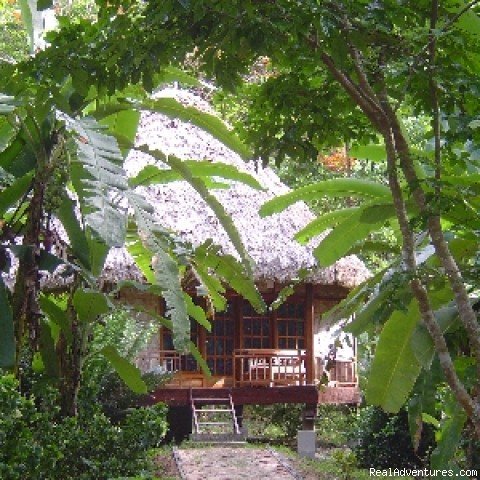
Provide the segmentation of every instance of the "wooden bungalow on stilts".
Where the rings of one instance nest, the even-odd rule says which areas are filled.
[[[329,268],[318,268],[312,252],[321,239],[315,239],[307,245],[300,245],[292,237],[315,217],[304,203],[299,202],[281,213],[261,219],[258,212],[261,205],[275,196],[289,191],[272,169],[245,162],[237,155],[207,133],[191,124],[158,114],[144,113],[141,119],[137,142],[183,159],[221,161],[255,177],[264,189],[256,190],[242,183],[235,182],[212,191],[232,218],[253,261],[255,281],[266,303],[271,305],[283,287],[298,278],[300,270],[309,272],[280,307],[260,314],[245,300],[233,291],[227,292],[228,308],[213,315],[211,332],[192,320],[191,338],[207,362],[212,374],[208,377],[201,371],[194,358],[174,351],[170,330],[161,328],[145,350],[137,357],[137,365],[144,371],[160,368],[172,373],[170,382],[150,396],[150,402],[165,402],[176,409],[187,431],[194,422],[194,431],[202,431],[197,413],[200,407],[210,404],[225,404],[225,410],[232,410],[234,430],[241,428],[242,406],[248,404],[301,403],[305,405],[304,428],[312,428],[317,403],[335,403],[358,404],[360,397],[356,367],[356,352],[354,343],[345,354],[338,350],[335,358],[327,359],[333,338],[322,325],[322,315],[346,296],[349,291],[368,277],[369,273],[364,264],[355,256],[344,257]],[[235,255],[235,251],[214,213],[189,185],[183,181],[138,188],[154,209],[160,225],[175,232],[185,241],[197,246],[211,238],[226,253]],[[115,284],[122,280],[145,280],[125,249],[113,249],[109,254],[103,276],[106,283]],[[158,298],[128,288],[120,291],[119,300],[142,303],[162,315],[164,306]],[[211,112],[209,104],[193,93],[177,89],[165,89],[157,95],[171,96],[183,103]],[[136,151],[128,156],[125,167],[130,176],[136,175],[146,164],[159,165],[157,160]],[[193,292],[198,285],[193,284],[189,286]]]
[[[161,329],[137,359],[138,366],[145,371],[160,367],[172,373],[171,381],[151,396],[151,402],[163,402],[180,409],[190,425],[193,412],[194,430],[200,431],[195,410],[209,399],[217,403],[227,402],[227,406],[236,412],[235,421],[241,424],[242,405],[248,404],[301,403],[305,405],[304,428],[312,428],[317,403],[357,404],[360,399],[356,366],[355,342],[328,361],[334,339],[322,325],[322,315],[346,296],[348,291],[367,278],[369,273],[364,264],[355,256],[344,257],[329,268],[318,268],[312,252],[321,239],[314,239],[309,245],[301,245],[293,239],[294,235],[315,217],[302,201],[281,213],[265,218],[259,216],[259,207],[273,197],[290,191],[272,170],[253,163],[246,163],[237,155],[207,133],[190,124],[158,114],[143,114],[137,141],[184,159],[219,161],[229,164],[255,177],[264,189],[256,190],[244,184],[233,182],[226,188],[214,189],[214,194],[231,216],[255,265],[254,272],[256,283],[266,303],[271,304],[285,285],[296,279],[303,268],[310,272],[278,309],[258,314],[248,302],[233,291],[227,292],[228,307],[224,312],[215,312],[210,332],[192,320],[191,337],[208,364],[212,374],[209,378],[200,369],[193,357],[174,351],[170,330]],[[143,196],[153,205],[160,224],[178,233],[181,238],[196,246],[210,238],[227,253],[235,254],[233,247],[215,215],[191,187],[183,182],[141,188]],[[115,282],[121,279],[142,279],[126,251],[112,253],[105,274],[107,280]],[[181,102],[211,113],[210,105],[199,96],[180,89],[166,89],[159,96],[172,96]],[[122,300],[143,302],[163,314],[163,305],[157,299],[126,289],[119,294]],[[156,163],[151,157],[137,152],[127,157],[126,170],[133,176],[147,164]]]

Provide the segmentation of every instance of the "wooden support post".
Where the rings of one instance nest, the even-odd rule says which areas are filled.
[[[305,404],[304,411],[303,409],[302,424],[302,429],[305,430],[314,430],[317,406],[316,404]]]
[[[315,379],[315,368],[314,345],[314,313],[313,290],[313,285],[309,282],[306,286],[305,307],[305,336],[306,358],[306,363],[305,367],[306,371],[306,384],[313,384]]]
[[[236,417],[237,417],[237,420],[239,428],[242,428],[243,426],[243,405],[239,405],[235,404],[234,408]]]

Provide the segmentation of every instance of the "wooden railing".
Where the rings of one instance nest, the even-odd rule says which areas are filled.
[[[233,357],[233,374],[235,386],[247,386],[300,385],[306,385],[306,380],[305,361],[306,357],[305,352],[300,350],[247,349],[234,350]]]
[[[358,386],[358,381],[356,360],[352,359],[353,360],[335,360],[334,367],[330,370],[329,375],[329,385],[334,386]]]
[[[153,353],[149,352],[148,354],[137,356],[136,363],[137,367],[143,372],[151,371],[156,367],[160,366],[164,371],[173,373],[181,370],[181,356],[176,350],[163,350]]]
[[[233,351],[233,386],[263,386],[286,385],[306,385],[305,350],[253,349],[238,349]],[[186,368],[185,357],[174,350],[161,350],[163,351],[149,352],[136,358],[136,363],[142,372],[152,371],[155,367],[160,366],[163,371],[173,373],[184,371],[191,374]],[[358,380],[355,359],[347,360],[339,359],[334,361],[333,365],[326,373],[328,381],[328,386],[334,387],[357,386]],[[316,373],[317,381],[321,381],[326,362],[322,360],[317,363]]]

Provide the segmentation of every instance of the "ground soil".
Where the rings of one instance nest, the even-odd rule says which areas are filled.
[[[180,480],[181,478],[180,474],[171,450],[169,449],[164,449],[156,454],[154,458],[155,467],[155,475],[161,479],[176,480]]]

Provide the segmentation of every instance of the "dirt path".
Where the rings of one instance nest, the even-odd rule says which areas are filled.
[[[175,450],[175,455],[183,480],[251,480],[255,479],[268,480],[296,480],[300,478],[284,460],[281,456],[265,448],[220,447],[215,447],[183,449],[179,448]]]

